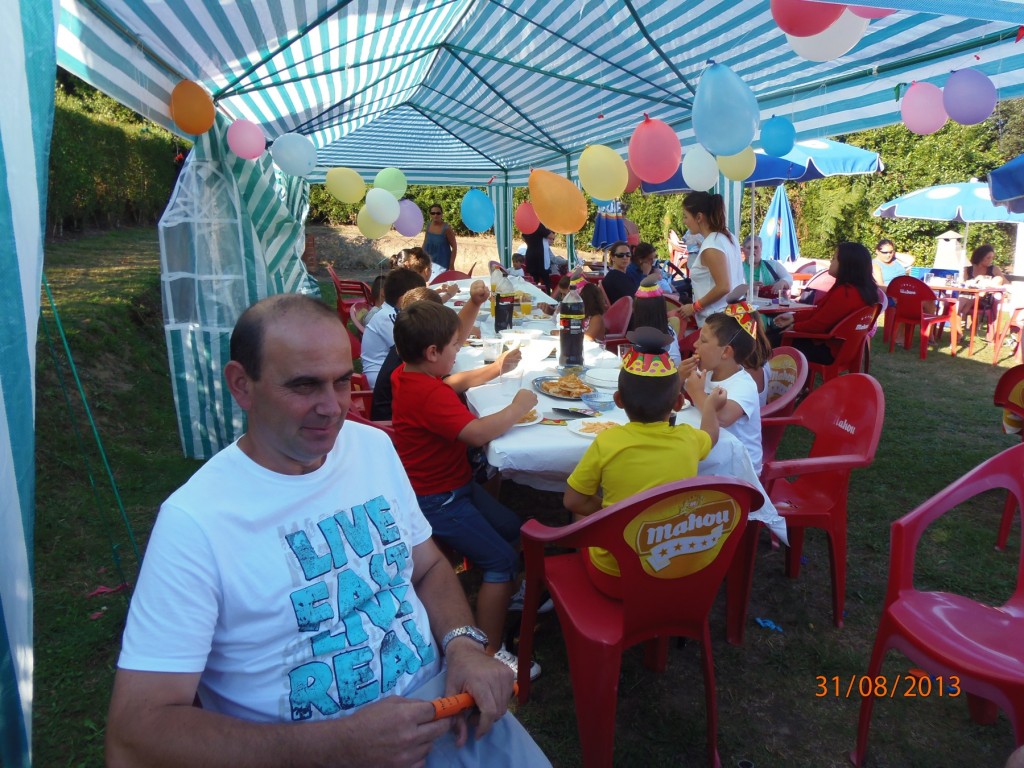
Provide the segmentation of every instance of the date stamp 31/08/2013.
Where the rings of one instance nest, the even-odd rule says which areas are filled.
[[[938,697],[955,698],[961,694],[960,679],[957,675],[930,677],[922,672],[918,674],[899,674],[892,676],[883,675],[871,676],[867,675],[829,676],[819,675],[815,677],[816,687],[815,694],[817,698],[831,697],[838,698],[864,697],[873,696],[877,698],[919,698]]]

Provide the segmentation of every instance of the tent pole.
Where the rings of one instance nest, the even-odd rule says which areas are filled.
[[[750,251],[752,252],[754,248],[753,239],[755,236],[755,212],[756,190],[756,183],[751,183],[750,187],[751,193],[750,203],[751,223],[750,233],[751,243]],[[752,303],[754,299],[754,270],[752,264],[748,263],[748,268],[749,276],[747,302]]]

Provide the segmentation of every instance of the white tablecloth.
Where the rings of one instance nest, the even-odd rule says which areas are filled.
[[[506,434],[491,441],[486,452],[488,462],[501,472],[502,477],[540,490],[561,492],[565,490],[567,477],[576,466],[591,440],[573,434],[565,426],[544,424],[511,428]],[[733,477],[747,481],[765,495],[765,505],[750,514],[750,518],[763,522],[784,541],[788,542],[784,521],[767,497],[745,449],[736,437],[721,429],[718,441],[709,454],[699,465],[699,474]],[[467,400],[471,409],[480,416],[494,413],[507,405],[514,395],[514,391],[496,381],[467,391]],[[553,407],[582,407],[582,402],[561,400],[539,393],[537,411],[542,415],[561,416],[552,412]],[[530,388],[536,376],[556,374],[553,360],[524,367],[523,387]],[[455,370],[471,368],[482,359],[481,351],[467,349],[460,353]],[[677,423],[699,427],[701,418],[697,408],[687,407],[677,415]],[[600,414],[599,419],[626,423],[629,419],[623,410],[616,408]],[[596,360],[611,354],[590,350]]]

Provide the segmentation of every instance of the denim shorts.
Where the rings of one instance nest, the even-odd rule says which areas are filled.
[[[448,546],[469,558],[482,572],[483,582],[502,583],[514,580],[519,572],[518,544],[521,521],[516,513],[504,506],[474,481],[452,491],[416,497],[421,509],[431,526],[435,537]]]

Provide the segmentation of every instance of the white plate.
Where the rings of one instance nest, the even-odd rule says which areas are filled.
[[[535,418],[532,420],[520,423],[513,424],[512,427],[523,427],[533,425],[539,423],[543,420],[542,414],[534,409],[536,412]]]
[[[587,383],[602,389],[608,389],[615,390],[618,386],[619,368],[590,368],[584,375],[583,379]]]
[[[583,419],[578,419],[568,422],[567,427],[568,431],[575,435],[592,441],[599,433],[588,433],[581,431],[582,426],[587,423],[602,422],[608,422],[614,420],[598,417]],[[620,425],[617,421],[616,426]]]

